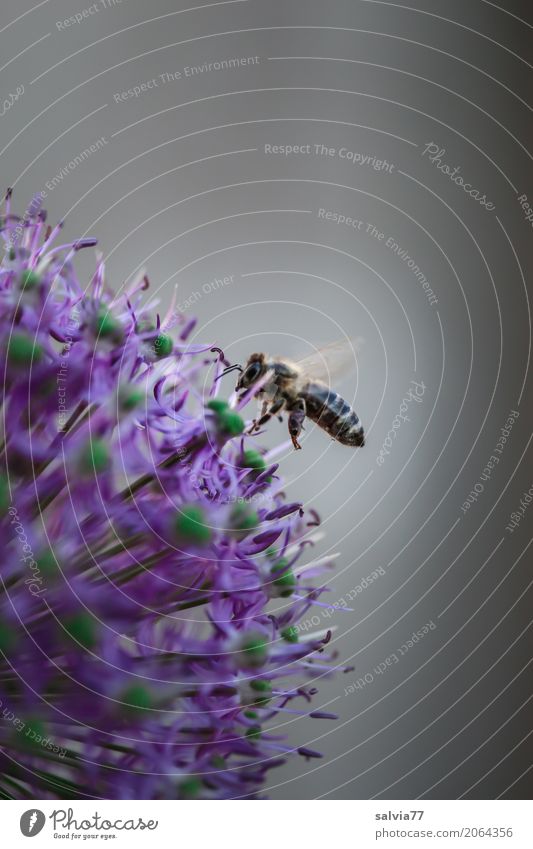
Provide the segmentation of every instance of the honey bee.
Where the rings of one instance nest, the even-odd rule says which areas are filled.
[[[294,362],[283,357],[271,357],[264,353],[254,353],[250,355],[244,367],[236,364],[226,369],[223,374],[236,370],[241,373],[236,386],[236,392],[251,390],[255,384],[260,383],[255,395],[261,403],[261,411],[259,417],[255,419],[249,432],[253,433],[275,416],[282,420],[281,412],[286,411],[288,418],[288,430],[295,449],[300,449],[299,437],[306,417],[312,420],[335,440],[346,446],[361,447],[365,444],[364,429],[357,415],[340,395],[329,387],[329,381],[353,360],[353,343],[341,341],[329,345],[310,356]]]

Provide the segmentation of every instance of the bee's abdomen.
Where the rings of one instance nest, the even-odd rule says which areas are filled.
[[[306,414],[336,440],[343,444],[360,447],[364,445],[365,440],[363,427],[357,415],[349,405],[340,395],[323,384],[317,383],[310,383],[305,386],[302,394],[306,403]]]

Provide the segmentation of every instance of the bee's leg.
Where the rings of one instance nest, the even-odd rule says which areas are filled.
[[[257,430],[259,426],[259,422],[265,415],[268,408],[268,403],[267,399],[262,401],[261,413],[259,419],[254,419],[248,433],[252,434],[256,430]]]
[[[301,449],[301,446],[298,441],[298,438],[300,434],[306,414],[306,405],[304,400],[300,398],[292,404],[289,412],[288,423],[288,427],[292,442],[295,449]]]
[[[255,421],[252,428],[249,431],[250,434],[261,427],[270,420],[271,417],[278,414],[285,404],[285,399],[281,396],[277,396],[274,400],[272,404],[268,410],[266,404],[263,405],[262,414],[259,420]]]

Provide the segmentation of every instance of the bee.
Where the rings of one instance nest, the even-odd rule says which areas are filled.
[[[223,374],[237,369],[240,373],[235,392],[252,391],[255,384],[259,384],[255,397],[262,403],[259,417],[254,420],[249,432],[253,433],[275,416],[282,420],[281,412],[287,412],[288,429],[294,448],[302,449],[298,440],[306,417],[313,421],[339,443],[354,447],[362,447],[365,443],[364,429],[357,414],[343,398],[328,385],[331,377],[341,371],[353,357],[353,345],[349,342],[341,341],[329,345],[310,356],[294,362],[283,357],[271,357],[264,353],[254,353],[250,355],[244,367],[236,364],[226,369]]]

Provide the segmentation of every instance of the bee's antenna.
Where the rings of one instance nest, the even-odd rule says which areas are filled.
[[[239,364],[235,364],[228,367],[223,371],[221,373],[215,380],[214,382],[218,381],[219,379],[233,371],[238,370],[241,374],[243,371],[243,367]]]

